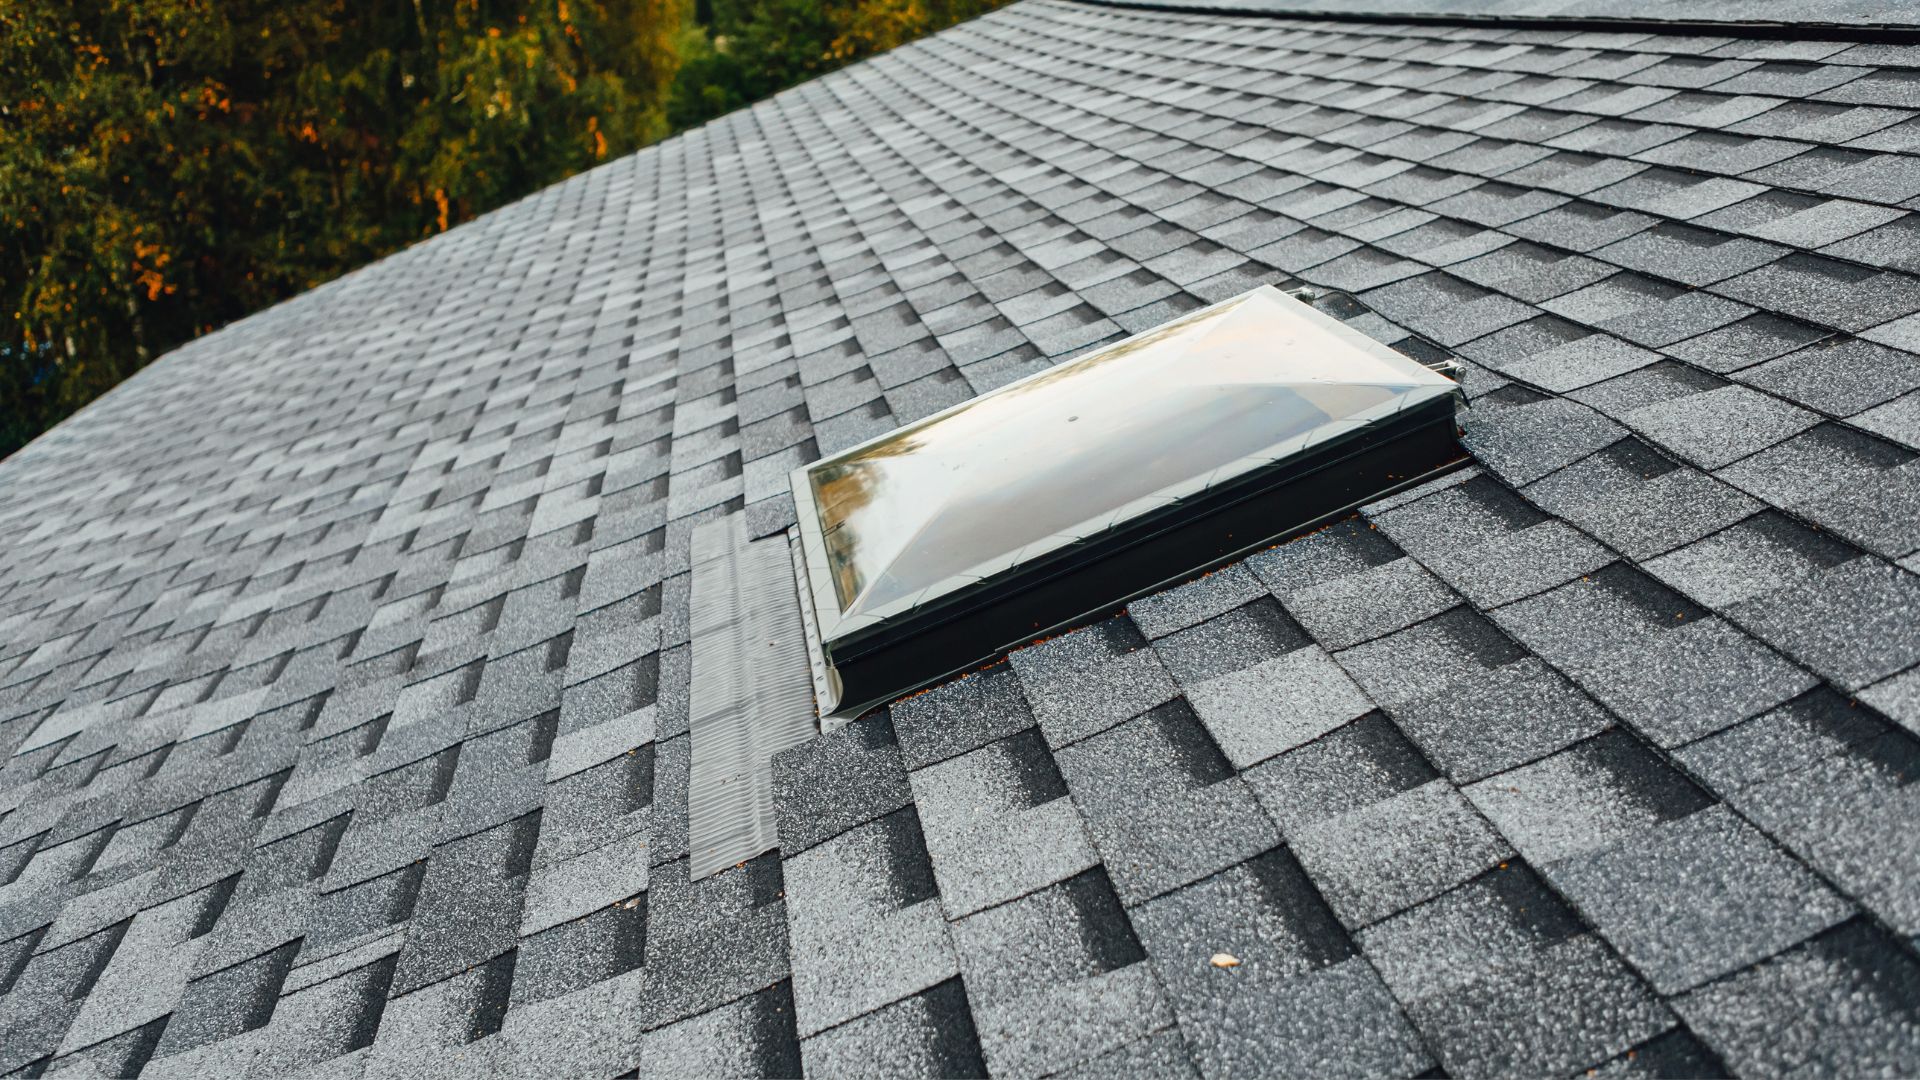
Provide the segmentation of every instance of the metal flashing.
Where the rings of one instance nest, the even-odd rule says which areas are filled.
[[[820,715],[820,724],[823,734],[844,725],[845,717],[832,717],[840,695],[837,675],[827,663],[821,645],[818,621],[811,591],[802,585],[808,578],[800,533],[797,525],[789,528],[786,534],[807,645],[809,671],[813,682],[816,707]]]
[[[756,542],[749,539],[744,512],[699,524],[692,532],[689,826],[690,876],[698,881],[778,846],[773,812],[771,767],[774,755],[817,734],[803,613],[796,593],[789,545],[783,536]]]

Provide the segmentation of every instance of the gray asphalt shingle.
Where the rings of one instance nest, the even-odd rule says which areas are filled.
[[[1364,21],[1227,10],[1022,0],[598,168],[180,348],[0,466],[0,1072],[172,1075],[860,1075],[1239,1075],[1902,1074],[1920,1070],[1920,853],[1920,404],[1915,53],[1839,27],[1792,37],[1476,21],[1484,6],[1393,0]],[[759,537],[791,525],[790,470],[1110,340],[1266,282],[1325,291],[1320,308],[1414,357],[1462,356],[1464,468],[883,709],[778,760],[779,849],[701,882],[688,880],[690,540],[694,523],[742,508]],[[1689,2],[1690,19],[1747,18],[1752,8]]]

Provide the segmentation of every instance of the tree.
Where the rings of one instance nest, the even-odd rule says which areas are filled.
[[[693,126],[859,59],[871,56],[994,8],[1003,0],[700,0],[694,26],[681,42],[683,64],[670,101],[669,116],[676,129]]]
[[[370,5],[334,0],[11,0],[0,8],[0,348],[0,456],[11,451],[164,351],[191,337],[663,135],[685,13],[679,0],[398,0]]]
[[[994,6],[1001,0],[186,0],[0,0],[0,456],[6,455],[174,345],[609,158]]]

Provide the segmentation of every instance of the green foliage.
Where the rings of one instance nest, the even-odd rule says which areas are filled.
[[[676,0],[203,0],[7,0],[0,11],[0,344],[0,455],[77,408],[174,344],[662,135],[684,13]]]
[[[996,7],[1002,0],[710,0],[711,10],[703,26],[694,27],[681,44],[683,63],[669,106],[669,116],[676,130],[693,126],[849,63],[878,53]]]
[[[995,5],[999,0],[716,0],[698,21],[681,0],[0,0],[0,456],[7,454],[176,344],[609,158]]]

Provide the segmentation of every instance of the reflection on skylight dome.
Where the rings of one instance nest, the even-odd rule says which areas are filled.
[[[823,715],[873,704],[1037,635],[1296,531],[1455,461],[1452,381],[1268,286],[1085,355],[794,472],[800,589],[817,616],[816,662]]]
[[[1266,288],[1094,352],[821,463],[811,473],[837,598],[843,612],[874,610],[1048,538],[1091,530],[1118,507],[1370,409],[1424,385],[1452,388],[1448,380],[1397,354],[1356,351],[1344,326],[1297,317],[1298,303]]]

